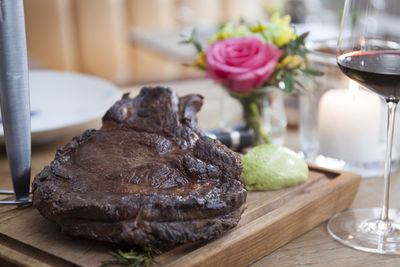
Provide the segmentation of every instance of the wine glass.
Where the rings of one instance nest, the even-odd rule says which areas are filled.
[[[328,232],[338,241],[348,246],[364,251],[385,254],[400,254],[400,211],[389,208],[389,195],[392,147],[396,109],[400,96],[400,32],[398,28],[400,21],[400,2],[396,0],[346,0],[344,7],[340,32],[337,47],[337,63],[345,75],[366,87],[386,100],[388,108],[388,118],[386,156],[384,168],[384,188],[381,208],[373,208],[349,210],[338,214],[331,218],[328,224]]]

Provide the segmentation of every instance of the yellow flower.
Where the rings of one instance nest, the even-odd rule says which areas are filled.
[[[288,43],[292,40],[294,40],[296,39],[296,35],[294,34],[295,33],[286,29],[285,29],[282,31],[282,35],[276,37],[276,38],[275,42],[278,47],[280,47]]]
[[[275,12],[271,17],[270,21],[275,24],[278,24],[283,26],[287,26],[289,25],[291,21],[291,17],[290,15],[286,15],[281,18],[279,13],[277,12]]]
[[[258,32],[264,31],[268,28],[264,25],[260,24],[261,25],[254,26],[251,28],[251,32],[255,33]]]
[[[295,40],[297,36],[296,35],[293,28],[290,25],[291,18],[290,15],[286,15],[282,17],[280,17],[279,13],[274,13],[271,18],[271,22],[267,26],[267,30],[264,32],[267,37],[275,44],[279,47],[280,47],[286,44],[292,40]]]
[[[231,37],[232,34],[229,32],[220,32],[216,34],[216,39],[219,40],[223,40],[228,38]]]
[[[278,62],[276,66],[279,68],[283,68],[285,67],[289,69],[293,69],[298,67],[300,66],[304,66],[305,62],[304,63],[304,58],[298,55],[288,55],[290,56],[286,56],[281,62]]]
[[[207,69],[206,56],[205,52],[201,52],[197,54],[197,58],[195,64],[196,65],[200,67],[201,68]]]
[[[251,32],[249,28],[243,25],[236,26],[232,23],[228,23],[221,28],[220,31],[212,35],[208,42],[210,45],[215,43],[216,41],[221,40],[227,39],[233,37],[242,37],[247,36],[251,34]]]

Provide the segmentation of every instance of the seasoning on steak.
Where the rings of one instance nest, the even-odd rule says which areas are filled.
[[[74,138],[64,147],[58,150],[53,161],[36,176],[33,185],[33,203],[42,215],[58,224],[63,232],[72,235],[98,240],[135,245],[171,246],[197,240],[207,240],[215,238],[236,225],[240,219],[246,197],[246,193],[241,182],[241,174],[242,168],[240,156],[217,141],[205,136],[197,126],[196,115],[202,105],[202,97],[198,95],[189,95],[179,98],[170,89],[161,87],[151,88],[144,87],[135,99],[125,95],[109,109],[103,118],[103,127],[99,130],[89,130]]]

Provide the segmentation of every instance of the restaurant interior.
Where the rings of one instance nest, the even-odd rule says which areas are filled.
[[[398,104],[400,98],[400,3],[396,0],[33,0],[0,0],[0,266],[370,266],[400,266],[400,126]]]

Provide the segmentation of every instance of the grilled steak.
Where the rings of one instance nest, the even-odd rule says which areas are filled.
[[[218,141],[205,137],[197,125],[196,116],[202,105],[202,97],[198,95],[189,95],[179,98],[170,89],[159,87],[154,88],[143,88],[138,96],[133,99],[126,95],[109,109],[103,118],[103,127],[99,130],[88,130],[57,151],[55,159],[36,176],[33,183],[33,203],[42,215],[58,224],[65,233],[86,238],[133,245],[171,246],[197,240],[210,240],[238,224],[246,197],[246,192],[241,183],[241,174],[242,168],[240,156],[228,149]]]

